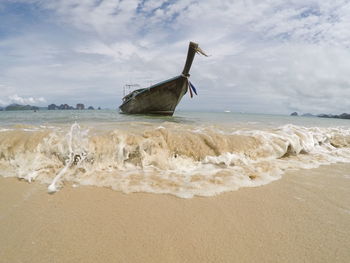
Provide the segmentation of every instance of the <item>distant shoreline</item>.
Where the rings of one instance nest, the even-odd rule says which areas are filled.
[[[309,117],[313,117],[328,118],[345,119],[350,119],[350,114],[346,113],[338,114],[340,115],[328,114],[321,114],[315,115],[308,113],[300,115],[296,112],[294,112],[290,114],[290,116],[294,116]]]
[[[28,111],[47,110],[94,110],[96,109],[92,106],[85,108],[85,104],[79,103],[74,107],[67,104],[63,104],[59,105],[51,104],[46,107],[41,107],[29,105],[11,104],[5,107],[0,107],[0,111]],[[97,110],[101,110],[101,107],[98,107]]]

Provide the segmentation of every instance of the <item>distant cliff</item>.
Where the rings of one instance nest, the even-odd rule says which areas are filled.
[[[85,105],[81,103],[78,103],[76,106],[76,107],[71,106],[67,104],[63,104],[59,105],[53,104],[48,105],[47,109],[50,110],[86,110]],[[90,106],[86,109],[92,110],[94,110],[94,107]],[[99,108],[100,110],[100,107]]]

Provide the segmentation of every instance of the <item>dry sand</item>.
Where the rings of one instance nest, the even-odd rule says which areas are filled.
[[[134,194],[124,194],[103,188],[89,187],[74,188],[69,185],[53,195],[47,194],[46,186],[34,183],[21,182],[13,178],[0,178],[0,261],[13,263],[18,262],[350,262],[350,164],[339,164],[315,169],[289,172],[280,180],[259,188],[247,188],[213,197],[204,198],[182,199],[172,196],[140,193]]]

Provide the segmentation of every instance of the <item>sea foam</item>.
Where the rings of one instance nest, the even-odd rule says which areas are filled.
[[[56,129],[43,126],[30,129],[19,127],[3,130],[0,134],[0,175],[17,177],[31,182],[35,180],[47,184],[49,192],[57,192],[66,181],[76,185],[90,185],[107,187],[127,193],[142,192],[171,194],[188,199],[194,196],[211,196],[245,187],[252,187],[264,185],[280,178],[286,170],[293,169],[312,168],[336,162],[350,162],[350,130],[342,128],[309,128],[292,125],[286,125],[273,129],[236,129],[232,127],[216,127],[169,123],[160,125],[146,123],[128,124],[101,130],[93,126],[81,127],[77,122],[72,125]]]

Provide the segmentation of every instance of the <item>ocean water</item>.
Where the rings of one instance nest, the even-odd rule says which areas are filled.
[[[48,185],[48,192],[57,192],[68,183],[74,186],[92,185],[111,188],[125,193],[140,192],[171,194],[184,198],[190,198],[194,196],[211,196],[245,187],[256,187],[280,179],[287,170],[307,169],[339,162],[350,162],[350,120],[328,119],[312,117],[294,117],[278,115],[245,114],[218,112],[191,112],[179,111],[172,117],[162,117],[120,114],[115,110],[87,111],[24,111],[0,112],[0,176],[20,178],[29,182],[37,181]]]

